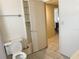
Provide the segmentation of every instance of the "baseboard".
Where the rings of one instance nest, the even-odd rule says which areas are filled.
[[[71,58],[67,56],[61,53],[60,53],[64,58],[65,59],[69,59]]]

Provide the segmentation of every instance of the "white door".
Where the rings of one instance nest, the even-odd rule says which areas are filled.
[[[79,45],[78,47],[79,43],[79,0],[60,0],[60,2],[58,3],[60,3],[59,7],[60,17],[60,52],[64,54],[65,55],[70,57],[75,51],[79,50]]]
[[[30,11],[29,9],[30,13],[30,17],[31,27],[32,38],[33,48],[34,53],[35,52],[46,47],[47,45],[46,31],[46,27],[45,14],[45,10],[44,3],[39,1],[40,0],[29,0],[29,7]]]
[[[1,27],[0,27],[2,34],[3,38],[3,42],[6,42],[12,40],[25,39],[27,39],[26,35],[27,37],[26,33],[25,22],[24,14],[23,5],[23,0],[0,0],[0,23]],[[19,16],[20,15],[22,16]]]

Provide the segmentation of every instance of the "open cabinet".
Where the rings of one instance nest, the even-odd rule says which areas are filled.
[[[31,26],[30,22],[31,24],[30,20],[29,7],[29,1],[27,0],[23,0],[24,13],[25,17],[25,22],[27,34],[27,38],[28,44],[27,42],[27,47],[24,48],[24,53],[25,51],[28,55],[29,54],[33,52],[32,40],[31,33]]]
[[[27,36],[29,43],[32,42],[32,49],[33,47],[32,52],[40,51],[39,50],[44,48],[47,47],[47,41],[46,30],[46,26],[45,13],[45,4],[43,2],[36,0],[24,0],[24,8],[25,12],[24,10],[25,15],[26,25],[27,32]]]

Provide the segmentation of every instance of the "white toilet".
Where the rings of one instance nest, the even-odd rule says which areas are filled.
[[[17,41],[13,41],[5,44],[6,51],[7,55],[11,55],[12,53],[12,59],[27,59],[27,55],[23,52],[22,51],[22,47],[21,40]]]

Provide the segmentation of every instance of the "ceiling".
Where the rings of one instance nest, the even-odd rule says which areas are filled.
[[[45,3],[49,4],[58,5],[58,0],[50,0]]]

